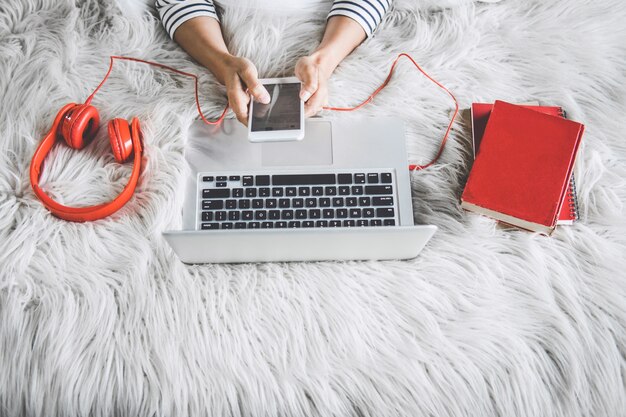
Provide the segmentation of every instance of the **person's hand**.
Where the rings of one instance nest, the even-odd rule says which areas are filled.
[[[246,58],[230,56],[226,61],[223,70],[223,78],[227,93],[229,105],[240,122],[247,126],[248,120],[248,107],[250,100],[250,94],[258,102],[266,104],[270,102],[270,96],[266,89],[258,80],[258,71],[252,62]]]
[[[309,117],[314,115],[321,111],[323,106],[328,105],[328,82],[329,76],[318,58],[312,55],[303,57],[298,60],[295,69],[295,75],[302,82],[302,86],[300,94],[300,98],[305,102],[305,115]]]

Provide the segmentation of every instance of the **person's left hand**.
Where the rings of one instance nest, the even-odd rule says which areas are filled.
[[[300,97],[305,103],[305,116],[309,117],[314,115],[321,111],[323,106],[328,105],[328,81],[329,77],[318,59],[313,56],[306,56],[299,59],[295,67],[295,75],[302,83],[302,88],[300,93]]]

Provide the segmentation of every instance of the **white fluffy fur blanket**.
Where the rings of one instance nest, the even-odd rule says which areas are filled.
[[[341,64],[331,80],[331,105],[352,105],[363,99],[383,80],[394,55],[405,50],[456,94],[465,109],[474,101],[537,101],[565,106],[570,117],[588,126],[576,171],[582,219],[572,227],[560,227],[552,238],[499,227],[492,220],[461,211],[458,200],[468,172],[470,133],[466,118],[458,121],[439,165],[411,176],[416,222],[439,225],[439,232],[417,259],[409,261],[185,266],[179,262],[160,234],[180,225],[186,129],[195,117],[191,82],[138,64],[121,63],[95,101],[103,118],[140,116],[145,128],[147,162],[135,197],[124,209],[107,220],[77,225],[53,218],[34,197],[27,178],[31,155],[59,108],[67,102],[84,100],[104,74],[112,53],[151,59],[201,74],[203,107],[216,117],[225,104],[223,89],[164,34],[150,1],[110,0],[1,0],[0,11],[0,416],[400,416],[626,416],[626,41],[626,3],[621,0],[504,0],[496,4],[465,1],[397,1],[377,33]],[[230,49],[255,61],[263,77],[290,75],[298,57],[314,49],[323,31],[325,13],[283,15],[255,10],[225,11],[222,21]],[[451,101],[406,63],[401,65],[390,86],[360,115],[398,115],[406,121],[410,158],[421,164],[433,156],[450,115]],[[114,196],[124,184],[131,167],[114,164],[103,128],[96,141],[80,153],[59,144],[47,162],[43,179],[46,189],[68,205],[93,204]],[[328,114],[332,117],[357,117],[351,114]]]

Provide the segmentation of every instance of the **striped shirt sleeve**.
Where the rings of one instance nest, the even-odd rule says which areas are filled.
[[[185,22],[195,17],[204,16],[212,17],[219,20],[212,0],[156,0],[156,8],[160,16],[163,25],[172,39],[177,28]]]
[[[351,18],[361,25],[368,37],[370,37],[382,20],[384,15],[390,7],[391,0],[335,0],[328,17],[340,15]]]

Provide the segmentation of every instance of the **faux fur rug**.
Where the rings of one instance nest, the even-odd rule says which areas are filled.
[[[137,64],[121,63],[94,102],[103,118],[140,116],[145,129],[146,165],[135,197],[122,211],[108,219],[88,224],[67,223],[50,215],[35,198],[27,178],[31,155],[62,104],[84,101],[106,72],[109,54],[121,54],[154,60],[200,74],[204,110],[217,117],[225,103],[224,90],[164,34],[151,1],[1,0],[0,17],[0,416],[617,416],[626,416],[626,69],[626,3],[621,0],[504,0],[496,4],[465,1],[397,1],[376,34],[341,64],[331,80],[331,105],[355,105],[381,83],[395,55],[405,50],[456,94],[465,109],[474,101],[536,101],[564,106],[570,117],[587,125],[576,172],[582,219],[572,227],[560,227],[551,238],[497,226],[494,221],[460,210],[459,199],[470,164],[470,132],[466,118],[458,121],[439,165],[412,175],[415,222],[438,225],[439,231],[418,258],[411,261],[217,265],[187,266],[179,262],[160,234],[180,225],[186,130],[195,117],[191,81]],[[325,11],[272,14],[272,8],[225,9],[222,21],[230,49],[253,60],[264,77],[291,75],[297,58],[313,49],[323,33]],[[424,164],[434,155],[452,110],[450,99],[404,62],[388,88],[358,114],[326,114],[332,118],[392,115],[405,119],[411,159]],[[94,204],[115,196],[125,184],[131,166],[114,164],[103,128],[95,142],[79,153],[59,144],[48,159],[42,181],[49,193],[69,205]]]

